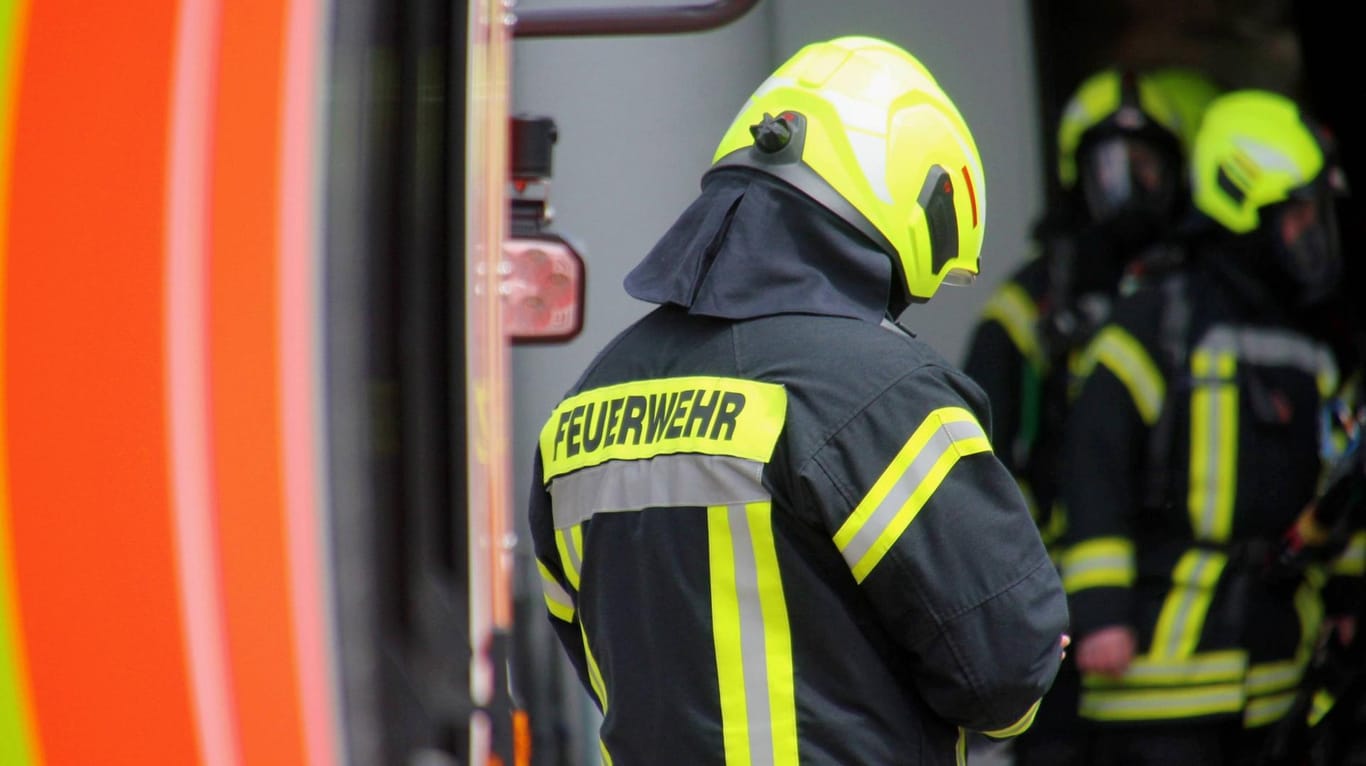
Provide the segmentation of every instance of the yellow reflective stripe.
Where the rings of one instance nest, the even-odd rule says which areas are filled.
[[[1303,580],[1305,584],[1311,585],[1316,588],[1321,588],[1326,584],[1329,578],[1328,572],[1326,567],[1320,564],[1310,564],[1304,570],[1302,574]]]
[[[794,672],[790,627],[772,527],[770,502],[708,507],[711,604],[726,766],[749,765],[798,766],[798,755]]]
[[[1242,684],[1220,684],[1193,688],[1153,689],[1139,690],[1131,689],[1098,690],[1084,689],[1080,696],[1079,713],[1084,718],[1106,721],[1166,720],[1224,713],[1239,713],[1243,708],[1245,700]]]
[[[1118,537],[1105,537],[1087,540],[1070,547],[1061,555],[1063,584],[1066,591],[1072,593],[1095,587],[1127,587],[1133,584],[1136,574],[1133,543],[1129,539]]]
[[[962,727],[958,727],[958,735],[955,747],[955,760],[956,766],[967,766],[967,731]]]
[[[1213,652],[1205,652],[1178,660],[1155,659],[1150,655],[1136,656],[1123,676],[1118,678],[1094,674],[1083,674],[1083,687],[1099,689],[1133,687],[1176,686],[1193,686],[1235,682],[1242,683],[1248,666],[1248,656],[1245,650],[1224,650]]]
[[[1332,396],[1339,389],[1339,372],[1330,351],[1320,351],[1323,358],[1316,380],[1320,397],[1326,399]]]
[[[609,752],[604,742],[599,738],[599,749],[602,762],[602,766],[613,766],[613,762]]]
[[[1352,535],[1343,551],[1332,562],[1331,571],[1334,575],[1347,576],[1366,576],[1366,532],[1357,532]]]
[[[1150,653],[1154,660],[1191,657],[1202,632],[1205,619],[1214,594],[1215,586],[1227,562],[1227,556],[1222,553],[1200,549],[1192,549],[1185,552],[1174,568],[1172,576],[1173,586],[1164,601],[1154,632]]]
[[[601,711],[605,715],[608,710],[608,700],[605,682],[590,646],[585,627],[581,620],[580,627],[590,685],[597,698]]]
[[[732,537],[725,505],[708,508],[710,580],[713,638],[716,657],[726,766],[750,766],[750,757],[747,702],[745,692],[744,663],[739,600],[736,592]]]
[[[546,565],[538,559],[536,563],[541,577],[543,594],[548,610],[552,615],[565,622],[573,622],[575,610],[569,595],[554,576]]]
[[[1049,515],[1047,522],[1038,528],[1045,545],[1052,546],[1060,540],[1067,530],[1067,515],[1066,506],[1060,502],[1055,502]]]
[[[1038,317],[1036,304],[1019,284],[1011,282],[1004,285],[989,299],[983,309],[983,319],[998,322],[1021,354],[1036,370],[1042,370],[1046,363],[1038,340],[1036,328]]]
[[[1295,659],[1254,664],[1249,668],[1246,681],[1246,692],[1249,698],[1269,695],[1292,688],[1301,681],[1306,664]]]
[[[933,410],[916,430],[834,536],[834,540],[858,582],[862,582],[893,545],[934,493],[954,464],[962,457],[992,450],[983,430],[971,413],[957,406]]]
[[[1307,717],[1307,722],[1310,727],[1317,726],[1321,721],[1332,709],[1336,701],[1335,696],[1326,689],[1318,689],[1311,700],[1311,707]]]
[[[1231,532],[1236,478],[1238,419],[1238,389],[1235,381],[1237,358],[1232,352],[1214,352],[1197,350],[1192,357],[1193,390],[1191,404],[1191,445],[1188,508],[1194,532],[1198,539],[1218,542],[1227,541]]]
[[[1306,668],[1315,651],[1326,609],[1323,601],[1320,582],[1308,577],[1297,589],[1294,599],[1294,603],[1300,623],[1301,637],[1295,660],[1301,669]],[[1307,573],[1313,572],[1312,567]]]
[[[559,475],[612,460],[642,460],[665,454],[696,453],[738,457],[767,463],[784,424],[787,397],[782,385],[732,378],[697,376],[632,382],[590,390],[565,399],[555,409],[541,430],[539,442],[546,482]]]
[[[567,579],[572,587],[577,590],[580,586],[580,569],[582,557],[582,524],[556,531],[555,540],[560,555],[562,567]]]
[[[1256,728],[1271,724],[1281,719],[1290,711],[1294,704],[1297,692],[1292,691],[1264,698],[1248,701],[1244,711],[1243,722],[1244,728]]]
[[[1041,699],[1034,703],[1024,715],[1013,724],[1007,727],[1001,729],[983,732],[986,736],[999,739],[1017,736],[1027,730],[1032,724],[1036,716],[1038,710],[1041,703]]]
[[[1126,331],[1112,324],[1102,329],[1087,347],[1077,362],[1078,380],[1088,377],[1098,364],[1105,366],[1124,384],[1145,424],[1152,425],[1156,420],[1165,396],[1165,383],[1158,368],[1142,345]]]

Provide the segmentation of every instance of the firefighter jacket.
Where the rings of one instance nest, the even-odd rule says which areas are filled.
[[[1065,509],[1057,503],[1062,427],[1067,415],[1071,364],[1108,316],[1115,296],[1126,281],[1126,271],[1159,253],[1153,235],[1130,230],[1119,221],[1089,222],[1073,209],[1078,205],[1063,204],[1037,224],[1033,240],[1034,252],[989,298],[970,337],[963,368],[986,392],[992,408],[993,440],[1002,458],[1019,483],[1045,542],[1056,555],[1057,544],[1066,527]]]
[[[1046,389],[1056,377],[1057,361],[1048,346],[1048,335],[1042,323],[1049,312],[1050,261],[1043,253],[1033,256],[991,295],[969,340],[963,370],[981,386],[991,405],[994,444],[1000,457],[1017,480],[1046,545],[1053,547],[1064,529],[1063,513],[1055,513],[1056,471],[1056,445],[1061,429],[1051,427],[1055,421],[1045,416]]]
[[[1277,306],[1266,286],[1250,279],[1236,264],[1256,253],[1213,250],[1210,244],[1192,264],[1146,286],[1116,305],[1111,321],[1088,346],[1076,372],[1080,381],[1067,426],[1062,494],[1070,521],[1062,567],[1078,638],[1107,625],[1130,625],[1138,636],[1138,654],[1123,678],[1084,677],[1079,714],[1106,723],[1169,721],[1242,717],[1245,727],[1267,726],[1287,711],[1312,650],[1322,616],[1321,573],[1313,569],[1283,582],[1264,576],[1266,553],[1313,497],[1320,477],[1324,402],[1336,391],[1338,371],[1332,350]]]
[[[863,310],[847,290],[794,291],[766,306],[745,296],[764,286],[763,273],[749,273],[736,302],[710,291],[701,275],[677,294],[661,287],[662,305],[625,330],[602,351],[545,422],[535,460],[529,523],[549,618],[581,681],[603,713],[600,740],[604,764],[953,764],[965,761],[967,728],[1009,737],[1027,727],[1059,664],[1059,637],[1066,627],[1066,598],[1013,480],[989,448],[986,400],[975,384],[894,323],[834,314]],[[639,268],[665,270],[693,258],[688,242],[702,242],[714,269],[736,252],[718,244],[725,230],[749,243],[776,220],[784,232],[802,226],[781,216],[819,217],[821,212],[769,184],[743,181],[713,185]],[[862,249],[832,218],[817,243]],[[781,254],[788,268],[816,255],[778,251],[766,259],[749,258],[752,269]],[[716,204],[734,214],[713,224],[699,223]],[[715,317],[705,305],[752,317]],[[748,219],[747,205],[764,213]]]

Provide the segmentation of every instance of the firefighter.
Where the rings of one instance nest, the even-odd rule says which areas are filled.
[[[1359,631],[1366,614],[1366,450],[1362,449],[1366,427],[1366,366],[1362,363],[1363,333],[1350,303],[1360,298],[1349,275],[1344,274],[1322,325],[1329,336],[1339,338],[1339,360],[1346,379],[1324,414],[1325,456],[1331,462],[1317,494],[1282,538],[1276,555],[1270,563],[1268,576],[1280,579],[1297,576],[1305,569],[1317,569],[1326,580],[1323,595],[1327,619],[1291,710],[1271,727],[1259,766],[1333,766],[1366,763],[1366,642]],[[1348,186],[1331,131],[1322,135],[1339,178],[1340,213],[1349,209]]]
[[[1186,208],[1185,160],[1189,125],[1197,120],[1215,85],[1192,70],[1165,69],[1150,73],[1110,66],[1084,79],[1066,103],[1057,129],[1057,178],[1064,194],[1037,229],[1034,255],[994,292],[971,336],[963,369],[987,392],[993,412],[994,442],[1025,493],[1045,541],[1052,549],[1065,528],[1065,517],[1054,504],[1058,482],[1058,450],[1067,408],[1069,365],[1106,316],[1127,267],[1154,248]],[[1077,677],[1071,660],[1065,663],[1031,730],[1012,743],[1016,766],[1079,764],[1085,740],[1076,716]]]
[[[1057,128],[1058,180],[1063,194],[1037,226],[1032,257],[994,292],[971,335],[963,367],[988,393],[993,412],[995,443],[1025,492],[1046,541],[1052,544],[1062,532],[1063,518],[1053,515],[1056,490],[1056,443],[1060,434],[1052,428],[1065,407],[1068,362],[1104,319],[1127,265],[1161,238],[1184,209],[1184,154],[1181,117],[1174,101],[1148,76],[1131,69],[1105,68],[1086,78],[1067,101]]]
[[[1263,90],[1235,90],[1217,97],[1207,108],[1192,150],[1190,184],[1198,225],[1183,239],[1184,263],[1122,299],[1077,363],[1075,396],[1065,434],[1061,495],[1069,520],[1061,563],[1078,644],[1074,659],[1083,679],[1078,712],[1092,724],[1095,764],[1253,764],[1268,727],[1289,710],[1324,614],[1319,579],[1306,575],[1279,582],[1262,576],[1275,543],[1313,497],[1323,468],[1320,414],[1339,386],[1335,352],[1309,319],[1334,288],[1342,267],[1328,167],[1316,125],[1286,96]]]
[[[1360,367],[1331,404],[1335,417],[1328,423],[1333,441],[1344,441],[1341,451],[1332,454],[1334,461],[1321,482],[1321,489],[1282,537],[1274,559],[1269,563],[1267,576],[1279,579],[1302,576],[1305,569],[1319,569],[1315,575],[1327,578],[1324,593],[1327,620],[1290,711],[1271,727],[1258,766],[1333,766],[1366,762],[1366,649],[1358,629],[1366,612],[1366,452],[1361,448],[1366,408]]]
[[[970,729],[1006,738],[1026,729],[1061,660],[1067,614],[1061,583],[1010,474],[990,449],[987,401],[977,385],[894,320],[908,305],[929,300],[943,283],[967,283],[976,275],[986,209],[981,157],[959,111],[919,60],[895,45],[870,37],[843,37],[801,48],[753,93],[721,140],[698,196],[624,281],[629,295],[658,306],[604,347],[544,424],[534,462],[530,524],[550,621],[586,689],[603,713],[599,741],[605,764],[961,764]]]

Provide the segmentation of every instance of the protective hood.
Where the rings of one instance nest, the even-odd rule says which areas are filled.
[[[735,319],[794,313],[848,317],[878,323],[886,316],[893,275],[890,257],[852,227],[809,198],[783,182],[755,172],[735,169],[714,171],[703,177],[702,192],[624,280],[626,293],[645,302],[683,306],[690,314]]]

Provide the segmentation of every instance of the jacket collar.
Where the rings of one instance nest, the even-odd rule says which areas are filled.
[[[710,172],[703,180],[701,193],[635,268],[625,278],[626,293],[645,302],[683,306],[690,314],[735,319],[790,313],[800,313],[847,317],[878,323],[886,316],[893,273],[889,256],[846,223],[809,198],[779,180],[739,168]]]

